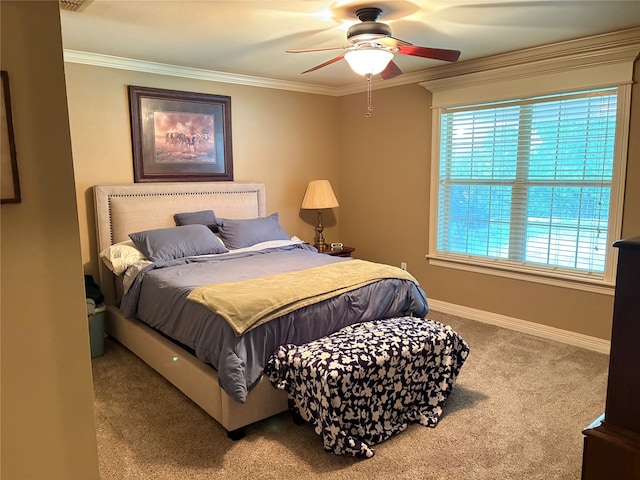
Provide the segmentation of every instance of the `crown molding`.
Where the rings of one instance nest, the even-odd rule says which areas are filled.
[[[500,78],[505,79],[505,73],[520,76],[530,76],[538,71],[548,71],[571,67],[566,63],[568,58],[585,66],[588,62],[602,64],[604,55],[610,56],[607,61],[615,61],[613,55],[626,61],[637,56],[640,45],[640,27],[635,28],[506,53],[497,55],[429,68],[424,70],[404,74],[392,79],[384,80],[375,79],[372,84],[372,89],[380,89],[418,83],[429,90],[452,88],[469,82],[468,76],[473,74],[489,76],[493,72],[499,71]],[[64,49],[64,62],[75,63],[201,80],[332,96],[342,96],[364,92],[367,88],[366,80],[342,87],[333,87],[206,70],[81,51]],[[454,77],[461,77],[458,84]]]
[[[333,96],[339,96],[339,89],[335,87],[322,86],[246,75],[228,73],[173,65],[88,52],[64,49],[64,62],[82,64],[148,73],[216,82],[292,91]]]
[[[509,80],[556,72],[575,70],[591,66],[613,65],[627,63],[631,68],[640,51],[640,27],[626,30],[577,39],[463,62],[430,69],[424,72],[425,78],[420,84],[432,92],[454,89],[473,84],[481,84],[499,80]]]

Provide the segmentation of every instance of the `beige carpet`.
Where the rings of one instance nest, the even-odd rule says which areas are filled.
[[[368,460],[336,456],[323,451],[322,442],[310,425],[296,426],[286,413],[248,427],[246,438],[236,442],[229,440],[224,429],[199,408],[120,344],[107,340],[104,355],[93,360],[99,462],[103,480],[154,479],[287,479],[310,478],[335,479],[468,479],[472,480],[579,479],[581,470],[582,430],[604,411],[608,356],[469,320],[433,312],[428,317],[450,324],[469,344],[471,353],[445,406],[444,415],[435,429],[412,424],[402,433],[375,447],[376,455]]]

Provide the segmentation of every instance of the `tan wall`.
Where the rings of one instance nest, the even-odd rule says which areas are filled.
[[[429,92],[419,85],[408,85],[373,91],[374,116],[370,118],[364,118],[365,94],[356,94],[340,98],[341,121],[350,127],[348,135],[341,138],[341,158],[340,171],[342,201],[340,232],[344,243],[357,247],[357,257],[398,265],[403,261],[407,262],[409,271],[418,278],[430,298],[605,339],[610,338],[613,303],[612,296],[432,266],[424,259],[428,249],[431,117]],[[623,228],[623,238],[640,236],[640,135],[640,87],[634,84]],[[640,73],[640,66],[636,65],[636,78]]]
[[[415,84],[378,90],[374,90],[372,99],[374,111],[371,117],[365,117],[367,99],[364,93],[341,97],[341,118],[343,123],[350,126],[348,134],[341,138],[341,192],[345,207],[341,212],[341,233],[343,243],[356,247],[356,256],[397,265],[404,260],[412,272],[417,273],[424,262],[427,233],[429,190],[428,164],[429,150],[428,136],[431,128],[430,95],[423,87]]]
[[[88,332],[68,117],[66,101],[58,2],[10,2],[2,0],[1,5],[1,67],[9,73],[17,155],[23,203],[2,205],[1,210],[1,404],[1,478],[8,480],[46,479],[57,480],[86,480],[99,478],[95,432]]]
[[[640,61],[636,61],[634,72],[634,83],[632,91],[629,145],[628,153],[629,152],[626,177],[625,200],[622,233],[622,238],[630,238],[640,236],[640,85],[637,83],[640,78]]]
[[[127,86],[133,85],[231,96],[234,175],[235,181],[259,181],[267,183],[267,212],[279,212],[280,222],[287,232],[312,243],[317,213],[299,209],[309,179],[329,178],[340,200],[339,161],[339,118],[338,101],[335,97],[221,83],[67,63],[66,72],[71,131],[81,236],[82,256],[86,272],[97,278],[97,258],[91,185],[103,183],[133,183],[133,166]],[[338,237],[339,208],[324,216],[325,238],[334,239]]]

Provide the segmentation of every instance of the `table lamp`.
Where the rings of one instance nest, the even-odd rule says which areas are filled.
[[[318,211],[318,223],[316,229],[316,243],[313,245],[320,251],[326,250],[329,246],[325,243],[323,235],[322,214],[322,210],[332,208],[338,207],[339,205],[331,186],[329,180],[311,180],[308,185],[301,206],[302,209],[314,209]]]

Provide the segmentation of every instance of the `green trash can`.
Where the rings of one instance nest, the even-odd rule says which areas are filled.
[[[92,307],[91,303],[88,298],[87,303],[90,342],[91,358],[99,357],[104,354],[105,322],[106,306],[102,304]]]

